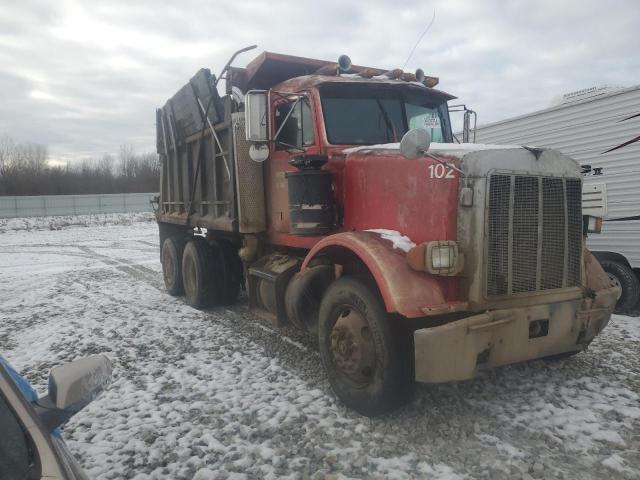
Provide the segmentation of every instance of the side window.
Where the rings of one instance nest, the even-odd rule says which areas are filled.
[[[3,396],[0,395],[0,435],[0,478],[4,480],[21,480],[38,478],[36,463],[36,457],[31,445],[28,435],[13,411],[6,402]]]
[[[410,104],[406,104],[406,109],[408,120],[408,125],[409,129],[419,128],[427,130],[430,134],[433,142],[444,142],[441,121],[438,110]]]
[[[293,147],[302,148],[312,145],[314,141],[313,130],[313,123],[310,105],[307,99],[303,99],[298,102],[288,102],[279,104],[276,108],[275,113],[275,131],[280,133],[276,139],[277,149],[287,149]]]

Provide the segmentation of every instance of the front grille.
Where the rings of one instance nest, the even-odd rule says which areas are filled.
[[[493,174],[489,180],[488,243],[486,263],[487,267],[487,296],[498,296],[576,286],[580,284],[580,270],[582,242],[581,179],[499,174]]]

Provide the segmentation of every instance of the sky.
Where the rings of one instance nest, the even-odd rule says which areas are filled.
[[[18,141],[47,145],[52,162],[63,163],[118,153],[121,144],[131,144],[138,153],[155,150],[155,108],[164,104],[197,70],[205,66],[218,73],[234,50],[256,43],[259,49],[239,56],[234,65],[243,66],[263,50],[330,60],[345,52],[355,64],[391,69],[402,67],[410,51],[435,14],[434,21],[405,68],[408,72],[420,67],[429,75],[441,77],[439,87],[478,112],[479,125],[545,108],[560,94],[599,85],[631,86],[640,84],[640,1],[632,0],[457,1],[453,0],[364,1],[326,0],[281,2],[276,0],[147,1],[0,0],[0,136],[7,135]]]

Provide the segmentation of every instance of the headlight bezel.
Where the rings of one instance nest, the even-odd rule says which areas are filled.
[[[436,275],[443,275],[448,276],[455,275],[461,271],[462,267],[462,257],[457,242],[449,240],[426,242],[425,255],[425,268],[427,272]]]
[[[464,265],[464,255],[460,250],[456,241],[450,240],[437,240],[420,244],[415,247],[408,254],[407,259],[411,267],[417,270],[425,271],[430,274],[442,276],[455,276],[462,272]]]

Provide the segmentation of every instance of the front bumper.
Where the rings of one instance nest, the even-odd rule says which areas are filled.
[[[419,382],[434,383],[471,379],[479,369],[498,366],[570,352],[583,351],[608,322],[620,293],[616,286],[596,291],[591,297],[570,301],[526,307],[490,311],[452,322],[441,326],[416,330],[414,334],[415,354],[415,378]]]

